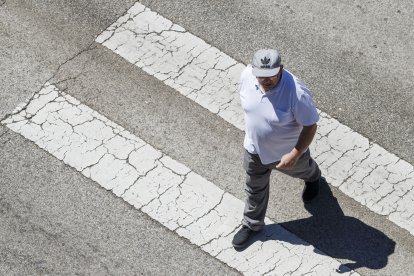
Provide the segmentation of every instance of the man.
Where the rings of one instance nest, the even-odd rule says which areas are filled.
[[[308,148],[312,141],[316,132],[319,116],[309,91],[307,87],[291,73],[285,69],[281,63],[281,58],[277,50],[269,49],[261,49],[254,54],[252,65],[248,65],[242,73],[240,81],[240,94],[242,107],[245,113],[244,166],[246,173],[246,181],[245,190],[246,194],[244,214],[242,222],[242,228],[235,234],[232,245],[236,248],[244,247],[254,232],[260,231],[264,226],[264,220],[269,197],[269,180],[271,172],[274,169],[293,177],[302,179],[306,182],[302,196],[304,203],[310,203],[317,195],[319,191],[319,182],[321,173],[316,162],[312,159]]]

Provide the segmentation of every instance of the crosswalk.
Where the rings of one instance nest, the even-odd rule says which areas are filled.
[[[16,108],[15,112],[1,123],[32,141],[45,150],[135,207],[155,219],[163,225],[228,265],[247,275],[330,275],[335,274],[358,275],[358,273],[342,266],[339,262],[278,225],[267,232],[245,251],[237,252],[231,246],[231,238],[240,225],[240,215],[243,205],[241,201],[160,151],[149,141],[145,141],[60,90],[54,84],[47,84],[27,102]],[[172,22],[140,4],[136,3],[110,27],[97,37],[96,41],[210,111],[243,131],[243,121],[237,89],[239,75],[245,66]],[[321,123],[312,150],[328,181],[349,196],[413,234],[414,196],[414,173],[413,166],[377,145],[320,111]],[[270,219],[266,219],[267,224],[274,224]]]
[[[47,84],[32,100],[19,111],[4,122],[11,129],[19,133],[67,164],[98,183],[104,188],[111,191],[138,209],[146,213],[177,234],[186,238],[210,254],[247,275],[283,275],[287,273],[322,275],[334,274],[341,264],[277,225],[266,233],[262,241],[256,243],[245,251],[237,252],[232,248],[231,239],[240,226],[240,213],[243,208],[243,202],[209,182],[183,165],[168,157],[145,142],[73,98],[60,91],[53,85]],[[271,237],[286,237],[282,242]],[[359,275],[354,272],[347,273],[343,270],[344,275]],[[267,225],[274,223],[266,218]]]
[[[238,79],[245,66],[168,20],[153,12],[138,2],[122,17],[99,36],[96,40],[124,58],[183,94],[243,131],[243,117],[237,90]],[[414,169],[412,165],[385,150],[326,114],[320,111],[321,120],[316,138],[311,148],[313,154],[324,172],[329,183],[339,188],[346,194],[377,213],[386,216],[393,222],[414,234],[414,205],[409,203],[414,200]]]

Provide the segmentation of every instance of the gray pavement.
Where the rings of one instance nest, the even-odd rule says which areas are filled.
[[[0,81],[2,85],[0,96],[0,118],[11,112],[17,105],[27,99],[44,84],[47,79],[51,78],[59,66],[83,50],[93,42],[94,38],[128,9],[135,1],[69,1],[7,1],[0,8],[0,54],[1,58],[0,67]]]
[[[307,4],[297,1],[282,6],[264,1],[256,2],[178,1],[141,2],[242,62],[248,63],[253,50],[265,46],[278,46],[285,57],[285,65],[308,83],[315,95],[318,107],[392,152],[413,164],[413,114],[412,77],[413,73],[412,40],[412,5],[407,1],[392,2],[381,1],[381,6],[355,2],[353,6],[345,6],[338,1]],[[128,9],[133,2],[77,2],[53,1],[32,4],[22,1],[7,1],[0,9],[0,64],[2,87],[0,91],[0,118],[4,116],[41,87],[46,80],[57,83],[58,87],[125,128],[238,198],[243,198],[242,184],[244,179],[241,163],[243,133],[103,47],[92,42],[94,38]],[[0,126],[1,221],[0,236],[4,242],[0,257],[0,273],[9,270],[16,274],[61,274],[77,272],[87,274],[221,275],[235,272],[170,232],[138,211],[66,166],[21,137]],[[302,238],[364,275],[414,275],[413,264],[414,239],[408,232],[363,207],[334,188],[326,188],[326,196],[332,191],[333,197],[322,198],[312,209],[304,209],[300,201],[301,183],[275,173],[272,179],[268,216]]]

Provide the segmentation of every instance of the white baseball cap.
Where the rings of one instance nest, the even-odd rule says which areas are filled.
[[[277,75],[280,69],[281,62],[281,58],[278,51],[274,49],[260,49],[254,54],[252,63],[253,73],[256,77],[271,77]]]

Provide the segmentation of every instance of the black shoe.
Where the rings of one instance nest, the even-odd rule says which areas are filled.
[[[320,179],[317,180],[312,182],[305,182],[305,186],[302,195],[302,199],[304,203],[309,203],[318,195],[319,191],[319,187]]]
[[[235,248],[239,248],[244,247],[249,239],[254,233],[256,231],[251,230],[251,229],[244,225],[243,225],[241,229],[234,235],[232,243]]]

